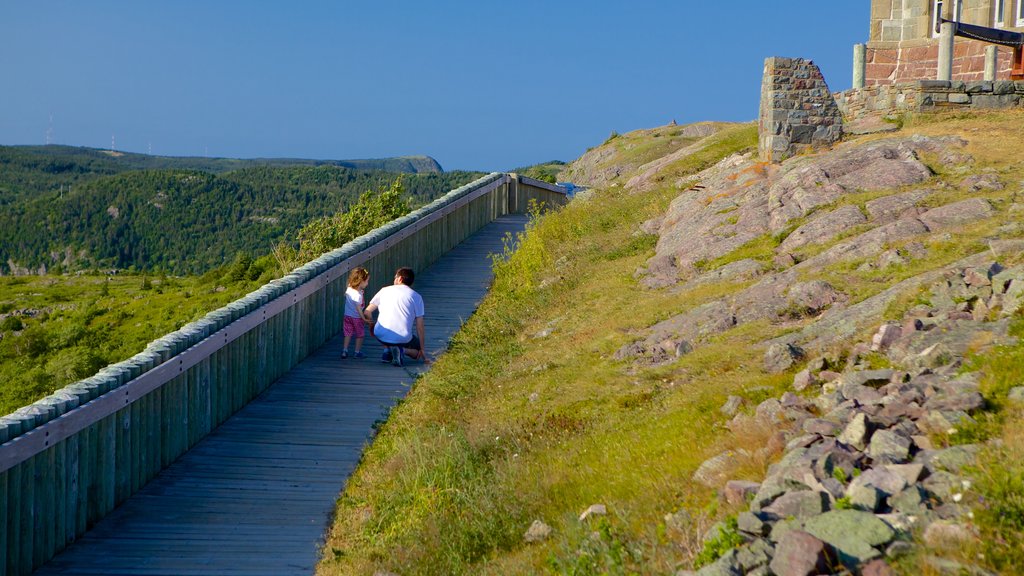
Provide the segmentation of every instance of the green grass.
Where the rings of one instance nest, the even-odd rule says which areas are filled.
[[[0,413],[6,414],[35,401],[74,381],[90,376],[104,366],[125,359],[142,350],[147,343],[240,297],[262,284],[259,280],[230,280],[231,269],[202,277],[153,277],[127,274],[108,277],[100,275],[0,277],[0,313],[9,315],[0,326]]]

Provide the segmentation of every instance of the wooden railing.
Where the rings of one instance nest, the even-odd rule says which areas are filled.
[[[340,331],[347,275],[353,266],[367,267],[378,284],[389,279],[399,265],[421,270],[498,216],[525,211],[531,198],[555,207],[567,201],[564,189],[514,174],[492,173],[307,264],[199,320],[150,343],[144,351],[0,419],[0,575],[27,575],[60,551],[290,369]]]

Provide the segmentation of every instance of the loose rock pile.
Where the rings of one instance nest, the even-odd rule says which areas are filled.
[[[787,443],[782,459],[770,467],[768,476],[760,483],[729,481],[710,473],[712,460],[694,478],[722,489],[724,497],[734,503],[749,502],[749,509],[738,515],[736,528],[746,542],[696,573],[702,576],[752,574],[780,576],[847,573],[883,575],[893,573],[885,561],[913,550],[912,532],[931,545],[959,546],[976,538],[970,523],[970,511],[960,502],[971,484],[961,471],[973,461],[981,445],[935,446],[931,438],[950,436],[986,406],[978,387],[978,374],[959,372],[969,345],[980,330],[993,334],[996,342],[1005,340],[1008,317],[1024,304],[1024,266],[1004,270],[998,263],[950,271],[928,292],[929,303],[912,308],[902,323],[883,323],[870,342],[854,345],[842,367],[838,358],[815,358],[794,379],[794,390],[821,389],[812,399],[791,392],[758,405],[755,415],[736,414],[734,422],[755,417],[775,426],[787,421],[792,428],[778,435]],[[937,573],[985,573],[982,569],[931,558]],[[885,354],[894,368],[872,369],[865,362]],[[1013,394],[1024,396],[1024,389],[1015,389]],[[712,529],[709,539],[724,528]],[[736,410],[736,400],[727,409]]]

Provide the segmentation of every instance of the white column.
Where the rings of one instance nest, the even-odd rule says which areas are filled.
[[[864,87],[865,83],[866,55],[866,45],[862,43],[854,45],[853,68],[852,88],[859,89]]]
[[[994,81],[996,78],[998,59],[998,46],[994,45],[988,45],[986,48],[985,57],[984,80],[987,81]]]
[[[953,49],[953,30],[954,24],[951,22],[945,22],[941,24],[940,32],[938,58],[938,67],[937,80],[944,81],[949,81],[952,79]]]

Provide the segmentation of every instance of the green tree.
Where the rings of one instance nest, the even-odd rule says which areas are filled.
[[[289,270],[313,259],[410,212],[410,204],[405,192],[403,177],[399,177],[388,185],[384,185],[375,192],[371,190],[362,194],[357,201],[346,210],[327,217],[316,219],[305,226],[297,233],[298,249],[283,243],[277,245],[273,251],[284,271]]]

